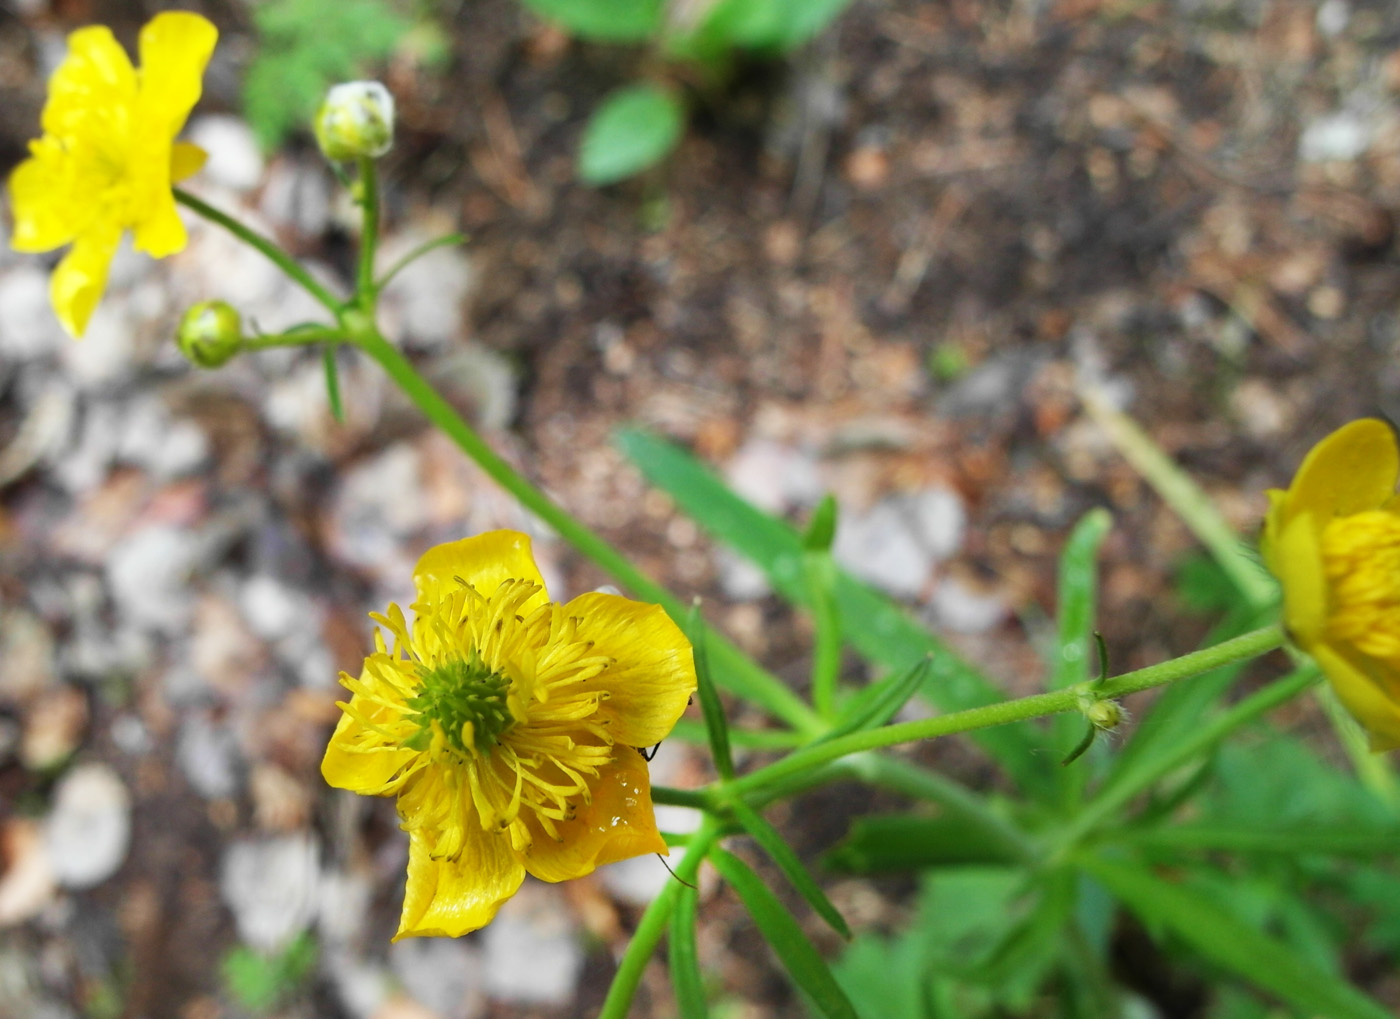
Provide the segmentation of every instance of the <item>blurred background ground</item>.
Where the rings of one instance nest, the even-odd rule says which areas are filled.
[[[400,141],[386,165],[386,261],[434,234],[462,228],[471,243],[424,258],[384,295],[384,326],[517,465],[682,596],[704,595],[713,621],[780,674],[802,683],[808,626],[638,478],[609,443],[618,424],[637,423],[691,447],[759,506],[799,521],[829,489],[843,505],[839,555],[1019,694],[1036,689],[1059,547],[1078,515],[1099,504],[1115,513],[1103,568],[1104,630],[1116,672],[1191,649],[1206,627],[1179,596],[1192,539],[1084,418],[1073,387],[1094,379],[1205,486],[1244,534],[1256,530],[1267,486],[1284,484],[1307,446],[1345,419],[1400,410],[1395,217],[1400,211],[1400,13],[1386,0],[861,1],[790,62],[743,67],[727,89],[698,91],[692,129],[664,168],[605,191],[578,185],[572,167],[582,122],[603,96],[647,68],[640,50],[576,44],[505,0],[425,8],[450,49],[432,72],[404,48],[383,71],[400,102]],[[348,421],[331,420],[317,355],[270,352],[203,374],[184,365],[169,339],[181,309],[220,296],[270,332],[316,314],[270,267],[213,229],[193,223],[189,249],[161,263],[124,252],[86,339],[65,340],[47,305],[47,258],[0,253],[0,1014],[13,1017],[238,1017],[258,1010],[245,985],[291,988],[266,1014],[391,1019],[591,1015],[640,908],[666,875],[648,858],[560,888],[529,885],[485,932],[391,946],[406,851],[390,804],[328,792],[316,771],[338,698],[337,669],[356,667],[369,642],[366,612],[407,596],[412,562],[428,545],[497,526],[531,529],[553,594],[562,599],[608,580],[523,516],[363,362],[342,359]],[[255,48],[248,7],[233,0],[199,6],[224,33],[188,136],[212,153],[196,191],[272,233],[335,285],[347,278],[351,214],[321,159],[303,137],[268,159],[240,118],[239,81]],[[129,44],[158,3],[25,0],[0,7],[0,166],[20,160],[68,30],[97,19]],[[802,1014],[727,897],[703,908],[702,955],[745,1018]],[[783,824],[810,854],[829,846],[857,806],[836,790]],[[845,881],[832,892],[860,926],[898,923],[902,886]],[[951,742],[924,754],[969,783],[995,781],[973,749]],[[653,767],[673,785],[705,780],[702,755],[669,742]],[[637,1015],[672,1014],[660,968],[644,984]],[[276,952],[288,972],[268,974],[256,952]]]

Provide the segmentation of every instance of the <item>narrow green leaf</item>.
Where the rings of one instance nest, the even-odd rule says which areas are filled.
[[[1214,901],[1183,885],[1169,882],[1133,864],[1087,854],[1075,860],[1084,871],[1101,882],[1150,928],[1167,929],[1206,959],[1308,1014],[1337,1019],[1385,1019],[1391,1014],[1379,1004],[1339,978],[1316,967],[1287,946],[1221,909]]]
[[[827,494],[822,500],[813,514],[803,535],[803,548],[809,552],[827,552],[831,549],[836,531],[838,515],[837,503],[831,494]]]
[[[695,934],[697,906],[697,892],[693,886],[683,885],[678,891],[675,907],[671,915],[668,951],[671,978],[681,1019],[708,1019],[707,1002],[698,961]]]
[[[730,46],[784,52],[794,49],[818,35],[852,0],[766,0],[760,3],[753,0],[722,0],[712,9],[702,28],[710,38],[718,37]]]
[[[715,769],[723,780],[733,779],[734,772],[728,727],[722,704],[710,673],[704,635],[704,627],[699,614],[698,599],[691,611],[687,629],[692,645],[697,678],[697,692],[699,696]]]
[[[759,750],[783,750],[796,748],[808,742],[808,738],[799,732],[786,729],[746,729],[729,727],[730,745]],[[668,738],[690,744],[710,744],[709,727],[703,723],[681,718],[674,726]]]
[[[823,862],[830,869],[849,874],[905,873],[937,867],[1021,863],[1023,859],[999,832],[969,824],[963,816],[953,812],[946,816],[924,817],[908,814],[873,815],[857,819],[843,840],[825,855]]]
[[[580,37],[614,42],[646,40],[659,32],[663,24],[663,0],[522,0],[526,7],[545,19],[556,22]]]
[[[837,690],[841,671],[843,643],[840,618],[834,596],[836,569],[829,550],[808,550],[803,552],[803,566],[815,629],[815,641],[811,674],[812,703],[824,719],[831,719],[836,713]]]
[[[798,605],[807,605],[808,595],[801,565],[802,541],[792,527],[746,503],[693,457],[672,444],[641,431],[628,429],[617,434],[617,445],[651,483],[673,497],[679,506],[701,526],[760,567],[783,597]],[[900,673],[930,658],[923,694],[942,711],[953,711],[995,703],[1005,698],[999,689],[914,621],[893,601],[838,570],[833,592],[848,640],[866,659]],[[1044,791],[1050,789],[1052,778],[1038,743],[1024,726],[1000,726],[971,734],[1010,774],[1023,789]]]
[[[845,938],[851,938],[851,932],[844,919],[803,865],[793,849],[773,827],[756,811],[737,799],[730,807],[733,816],[774,861],[795,889],[830,926]]]
[[[827,740],[887,724],[918,690],[923,684],[931,662],[926,657],[901,673],[893,673],[863,688],[847,702],[834,726],[822,739]]]
[[[340,424],[344,424],[344,414],[338,377],[338,367],[335,358],[335,345],[327,343],[323,347],[323,362],[325,371],[328,401],[335,420]]]
[[[1050,689],[1061,689],[1089,678],[1087,667],[1093,659],[1091,652],[1091,630],[1095,621],[1098,549],[1112,525],[1112,516],[1105,510],[1098,507],[1082,516],[1071,533],[1060,558],[1058,589],[1058,652],[1049,681]]]
[[[748,910],[756,925],[796,983],[808,996],[816,1007],[830,1019],[859,1019],[858,1015],[821,956],[783,905],[745,863],[726,851],[716,848],[709,858],[723,878],[731,885]]]
[[[627,178],[654,165],[670,153],[680,139],[684,125],[684,109],[675,94],[651,84],[639,84],[614,92],[595,110],[586,127],[579,156],[578,171],[580,178],[587,183],[601,186]]]

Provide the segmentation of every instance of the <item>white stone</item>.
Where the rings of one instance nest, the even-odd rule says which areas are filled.
[[[516,896],[504,904],[494,921],[483,931],[484,957],[483,976],[488,995],[497,1000],[525,1005],[564,1006],[573,1000],[584,959],[574,931],[571,914],[562,906],[557,890],[543,887],[529,878]]]
[[[172,416],[163,401],[155,395],[147,395],[130,403],[123,417],[116,452],[119,458],[144,468],[158,479],[167,480],[191,473],[203,465],[209,456],[209,442],[203,431],[192,421]]]
[[[52,309],[49,294],[49,274],[35,264],[23,264],[6,271],[0,278],[0,353],[5,359],[21,362],[48,356],[58,351],[69,341]]]
[[[467,942],[446,938],[412,938],[393,944],[389,951],[390,968],[411,996],[443,1019],[470,1019],[481,1014],[485,1007],[480,955]]]
[[[1316,24],[1320,33],[1329,38],[1334,38],[1342,34],[1349,24],[1351,17],[1351,7],[1345,0],[1325,0],[1318,8],[1316,16]]]
[[[59,348],[65,374],[82,390],[94,390],[112,387],[133,377],[139,367],[134,340],[134,329],[123,302],[109,292],[93,314],[80,341],[67,341]]]
[[[257,574],[244,581],[239,596],[239,607],[244,618],[254,633],[267,641],[280,640],[308,623],[309,601],[304,594],[269,574]]]
[[[237,191],[250,191],[262,181],[264,162],[255,135],[245,122],[232,115],[203,115],[192,123],[187,134],[188,140],[204,149],[209,157],[200,175],[221,186]]]
[[[374,889],[367,873],[338,870],[327,870],[322,874],[318,894],[317,928],[323,943],[330,946],[349,946],[363,933],[369,915]]]
[[[994,593],[984,593],[973,590],[955,577],[947,577],[939,583],[931,601],[930,607],[939,625],[945,629],[963,633],[983,633],[999,625],[1007,616],[1008,608],[1002,598]]]
[[[837,562],[856,576],[898,597],[911,598],[921,594],[931,574],[934,558],[923,542],[906,508],[896,499],[886,499],[862,513],[848,514],[839,522],[832,552]]]
[[[314,164],[306,161],[284,158],[275,161],[269,170],[261,196],[260,210],[267,219],[304,237],[319,237],[325,233],[330,219],[331,185],[325,164],[318,159]]]
[[[233,914],[240,939],[251,948],[267,953],[278,952],[309,926],[316,914],[320,867],[320,850],[315,840],[308,834],[294,834],[265,839],[235,842],[226,849],[221,863],[220,888],[224,901]]]
[[[380,305],[390,332],[398,336],[406,347],[437,348],[459,338],[464,330],[464,304],[473,287],[475,278],[470,261],[459,245],[439,247],[417,259],[395,276],[381,293]],[[430,232],[426,229],[414,229],[389,239],[378,252],[379,270],[385,271],[414,249],[447,231]]]
[[[1346,161],[1355,160],[1368,150],[1372,141],[1370,127],[1359,115],[1351,111],[1341,111],[1314,119],[1304,128],[1299,141],[1299,155],[1304,162]]]
[[[938,562],[955,556],[962,544],[966,523],[966,511],[961,496],[951,488],[936,485],[908,495],[903,501],[911,513],[916,530],[929,554]]]
[[[767,596],[771,591],[771,585],[762,569],[726,546],[716,546],[713,554],[717,571],[717,578],[721,589],[727,598],[736,601],[751,601]]]
[[[749,439],[735,454],[725,472],[728,483],[735,492],[759,508],[771,513],[781,513],[790,508],[812,505],[820,500],[823,490],[817,463],[811,455],[802,450],[764,438]]]
[[[192,610],[187,584],[200,558],[202,542],[188,531],[168,525],[152,524],[138,530],[113,550],[107,564],[107,575],[115,602],[126,617],[139,626],[165,633],[177,633],[186,629]]]
[[[98,885],[113,875],[126,858],[131,837],[131,798],[124,784],[111,768],[102,764],[86,764],[72,769],[57,787],[53,808],[45,824],[45,843],[52,871],[58,883],[66,888],[83,889]]]
[[[197,793],[207,799],[226,799],[238,792],[241,755],[236,738],[229,730],[212,722],[201,714],[190,712],[182,723],[176,746],[176,760],[186,778]]]

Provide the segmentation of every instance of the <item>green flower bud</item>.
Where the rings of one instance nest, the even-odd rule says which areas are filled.
[[[373,81],[357,81],[332,86],[318,111],[314,123],[315,134],[322,152],[329,160],[337,162],[355,160],[361,157],[377,158],[387,153],[393,144],[395,106],[393,97],[381,83]]]
[[[1126,712],[1117,702],[1110,700],[1098,700],[1085,709],[1084,714],[1093,726],[1099,730],[1110,731],[1116,728],[1123,722]]]
[[[195,304],[183,316],[177,334],[177,345],[186,358],[198,367],[210,369],[221,367],[242,350],[244,341],[240,316],[236,309],[225,302],[216,300]]]

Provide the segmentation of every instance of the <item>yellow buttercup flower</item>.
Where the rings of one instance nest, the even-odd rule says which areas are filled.
[[[41,252],[72,243],[54,273],[50,285],[53,308],[67,333],[81,336],[104,290],[110,264],[125,229],[133,231],[135,248],[160,259],[184,248],[187,237],[175,207],[171,184],[198,172],[207,155],[196,146],[173,141],[201,94],[201,78],[217,39],[217,30],[205,18],[186,12],[162,12],[143,27],[139,40],[141,68],[135,70],[123,49],[105,26],[86,27],[69,35],[69,52],[50,80],[48,98],[41,117],[43,136],[30,143],[30,155],[9,179],[15,223],[12,245],[17,251]]]
[[[403,827],[410,837],[406,895],[397,937],[463,934],[486,925],[528,874],[552,883],[583,876],[603,864],[667,849],[653,818],[647,763],[638,749],[662,741],[680,717],[696,684],[691,646],[662,608],[603,593],[586,593],[561,606],[549,601],[525,534],[497,531],[434,547],[416,564],[412,627],[396,604],[372,617],[382,628],[358,678],[342,673],[341,681],[351,692],[321,766],[330,785],[369,795],[396,795]]]
[[[1400,748],[1400,500],[1395,493],[1400,474],[1400,451],[1394,430],[1387,422],[1374,418],[1355,421],[1335,431],[1310,450],[1287,492],[1272,489],[1262,545],[1265,561],[1283,586],[1285,623],[1293,641],[1316,660],[1346,707],[1368,732],[1374,751]]]

